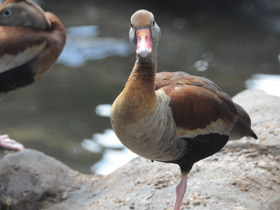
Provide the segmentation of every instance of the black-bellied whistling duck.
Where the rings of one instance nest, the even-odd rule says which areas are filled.
[[[252,137],[257,139],[257,137],[250,127],[251,123],[248,115],[242,107],[232,101],[230,97],[211,81],[201,77],[193,76],[183,72],[166,72],[156,73],[157,69],[157,48],[161,35],[160,29],[156,23],[152,13],[145,10],[139,10],[132,15],[131,20],[131,26],[129,34],[130,39],[136,46],[136,53],[137,57],[135,65],[122,92],[113,103],[111,114],[111,120],[114,131],[123,144],[131,150],[139,155],[151,160],[169,163],[175,163],[179,165],[182,173],[182,178],[176,189],[176,200],[174,209],[179,210],[187,187],[187,175],[191,169],[194,163],[217,152],[226,144],[229,139],[238,139],[244,136]]]
[[[66,33],[63,25],[57,17],[53,13],[45,12],[37,5],[29,0],[9,0],[0,6],[0,96],[14,89],[28,85],[38,80],[51,66],[55,62],[62,50],[64,46],[66,38]],[[7,134],[0,136],[0,146],[7,149],[18,150],[24,149],[23,145],[9,138]]]

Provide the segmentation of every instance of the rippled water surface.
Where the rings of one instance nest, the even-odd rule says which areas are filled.
[[[276,13],[266,15],[262,17],[245,14],[230,14],[214,11],[199,11],[188,14],[176,12],[176,8],[172,9],[161,8],[143,3],[128,3],[124,1],[103,4],[93,1],[80,1],[78,5],[75,1],[63,1],[59,4],[54,1],[42,1],[44,9],[56,13],[66,26],[68,35],[67,42],[64,50],[57,62],[47,74],[38,82],[33,85],[10,93],[3,98],[0,103],[0,126],[2,134],[9,133],[11,137],[23,143],[26,147],[40,150],[60,160],[76,170],[86,173],[109,173],[136,156],[121,145],[111,129],[109,117],[110,106],[123,87],[135,61],[134,47],[128,40],[128,32],[130,25],[130,16],[136,9],[145,8],[152,10],[162,31],[162,37],[158,49],[158,58],[159,71],[183,71],[211,79],[232,96],[247,87],[262,89],[271,94],[279,94],[280,54],[279,34],[280,30],[279,18]]]

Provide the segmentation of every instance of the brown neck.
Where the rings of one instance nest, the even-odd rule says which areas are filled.
[[[157,69],[157,47],[153,45],[152,52],[146,57],[141,57],[140,55],[136,54],[136,62],[128,80],[126,84],[130,88],[138,85],[140,89],[143,93],[148,94],[155,96],[155,76]]]
[[[156,65],[152,62],[142,63],[137,60],[123,91],[119,98],[122,103],[122,108],[126,110],[126,112],[131,120],[138,119],[143,116],[150,113],[154,109],[156,104],[155,87],[155,79]]]
[[[154,87],[154,85],[156,70],[156,65],[152,62],[142,63],[137,60],[128,80],[129,83],[132,80],[134,83],[137,79],[137,81],[142,82],[149,86],[153,86]],[[154,90],[154,88],[153,87],[153,92]]]
[[[150,97],[155,97],[155,84],[156,64],[153,62],[141,62],[137,60],[133,69],[130,75],[126,84],[126,88],[133,91],[134,92],[139,95],[145,95],[145,97],[152,96]]]

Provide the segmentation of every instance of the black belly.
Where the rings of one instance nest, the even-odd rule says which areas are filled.
[[[26,86],[34,82],[34,74],[28,64],[26,64],[21,66],[20,66],[4,72],[2,73],[0,73],[0,93],[6,93],[17,88],[21,87]]]
[[[187,142],[184,155],[180,159],[172,161],[167,161],[170,163],[175,163],[179,165],[182,173],[188,173],[191,169],[194,163],[198,161],[214,154],[222,149],[225,145],[229,139],[229,136],[225,135],[223,135],[212,133],[214,134],[201,135],[197,136],[194,138],[183,138],[183,140]]]

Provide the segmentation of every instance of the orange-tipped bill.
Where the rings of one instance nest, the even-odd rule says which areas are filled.
[[[137,42],[137,48],[136,53],[142,57],[145,57],[152,52],[152,41],[151,36],[150,29],[146,28],[144,29],[140,29],[136,30]]]

